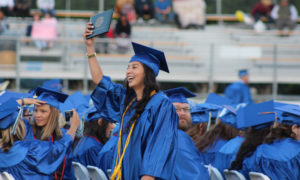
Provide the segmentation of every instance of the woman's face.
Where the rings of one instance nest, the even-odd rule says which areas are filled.
[[[300,141],[300,126],[294,125],[292,127],[292,132],[295,133],[296,137],[295,137],[297,141]]]
[[[106,137],[109,138],[115,126],[115,124],[113,123],[108,123],[106,131]]]
[[[145,74],[144,69],[142,63],[141,63],[137,61],[133,61],[129,63],[126,73],[126,77],[128,82],[129,87],[134,89],[136,90],[142,88],[144,88],[144,80]]]
[[[50,106],[46,104],[43,105],[35,106],[34,115],[35,122],[37,126],[42,127],[44,127],[48,122],[50,115],[51,109],[50,111]]]

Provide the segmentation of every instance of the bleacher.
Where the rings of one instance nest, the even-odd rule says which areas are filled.
[[[296,75],[300,63],[299,52],[299,30],[295,30],[295,35],[285,38],[278,37],[275,30],[268,31],[261,34],[256,34],[253,30],[241,28],[240,26],[228,25],[207,25],[204,30],[190,29],[182,30],[177,28],[173,25],[154,25],[145,24],[141,25],[133,25],[132,34],[132,40],[164,51],[169,64],[170,74],[162,72],[158,79],[167,82],[192,82],[207,83],[212,80],[215,83],[227,83],[237,80],[236,73],[239,68],[249,68],[251,75],[251,82],[256,83],[272,83],[274,79],[273,68],[274,46],[276,43],[277,49],[276,57],[278,66],[277,75],[277,79],[278,83],[300,83]],[[88,90],[88,82],[91,78],[89,73],[85,55],[85,47],[82,40],[82,35],[87,19],[59,19],[58,24],[59,38],[55,43],[54,47],[46,51],[39,51],[25,35],[26,28],[30,21],[22,21],[12,18],[10,22],[11,35],[6,37],[1,36],[0,38],[13,39],[16,43],[16,59],[17,65],[1,65],[0,78],[16,79],[16,89],[20,88],[20,79],[35,78],[62,78],[67,81],[70,80],[78,80],[83,81],[84,86],[84,90]],[[125,54],[119,53],[116,49],[111,48],[109,54],[98,53],[98,59],[103,67],[105,74],[110,75],[113,80],[123,80],[125,76],[124,70],[126,69],[128,61],[133,53],[131,46]],[[107,40],[110,44],[116,44],[116,39],[110,40],[99,38],[97,43],[102,43]]]

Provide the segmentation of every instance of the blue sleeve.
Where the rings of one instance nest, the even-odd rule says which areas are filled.
[[[64,135],[63,138],[57,141],[52,142],[35,140],[36,141],[31,141],[30,148],[28,152],[27,158],[28,160],[28,164],[34,170],[43,174],[51,174],[60,166],[63,161],[68,149],[72,144],[72,136],[70,135]]]
[[[106,76],[104,76],[93,92],[91,96],[92,99],[97,110],[103,113],[106,120],[111,121],[118,121],[118,123],[121,119],[121,113],[120,111],[121,105],[125,97],[126,93],[126,89],[121,86],[120,84],[116,84],[112,82],[110,78]]]
[[[242,99],[243,102],[248,104],[252,103],[252,101],[250,89],[247,85],[244,85],[242,91],[243,89],[243,101]]]
[[[209,175],[207,170],[202,164],[199,152],[192,140],[186,133],[179,130],[178,133],[178,150],[176,156],[176,161],[174,167],[174,179],[200,179],[202,180],[209,179]]]
[[[154,106],[158,106],[158,107],[150,109],[151,113],[151,117],[147,117],[151,120],[152,130],[144,137],[147,137],[146,144],[146,148],[143,155],[142,165],[140,173],[140,177],[144,175],[147,175],[163,179],[170,179],[171,174],[172,176],[175,161],[177,146],[177,131],[179,119],[175,109],[171,102],[167,99],[165,99],[161,102],[153,101]]]

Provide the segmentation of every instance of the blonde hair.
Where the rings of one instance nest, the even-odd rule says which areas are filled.
[[[60,114],[59,110],[54,107],[50,106],[50,115],[47,124],[43,127],[42,132],[42,134],[40,140],[43,140],[48,141],[51,136],[53,135],[55,139],[60,139],[62,137],[62,133],[59,127],[59,114]],[[36,127],[37,126],[35,122],[35,126],[33,127]],[[35,132],[35,128],[34,129],[34,134]]]
[[[15,135],[11,134],[11,131],[13,127],[13,125],[12,125],[8,128],[4,130],[1,130],[2,138],[0,141],[0,145],[4,152],[8,152],[12,146],[13,146],[15,141],[19,140],[23,140],[26,134],[26,128],[24,123],[23,120],[20,119],[17,126],[16,130],[16,134]]]

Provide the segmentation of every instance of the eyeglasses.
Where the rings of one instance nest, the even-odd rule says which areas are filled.
[[[187,113],[188,111],[189,113],[191,109],[187,107],[188,108],[176,108],[176,112],[180,112],[182,110]]]

